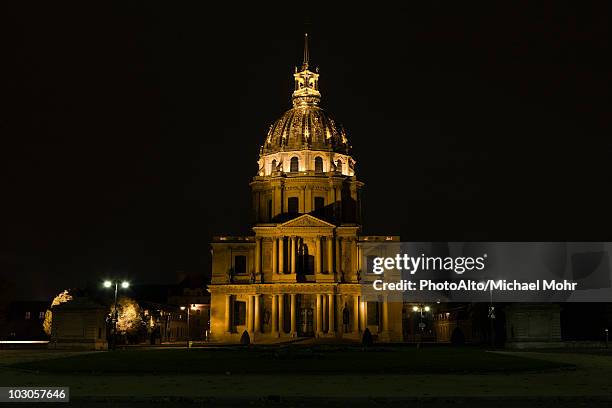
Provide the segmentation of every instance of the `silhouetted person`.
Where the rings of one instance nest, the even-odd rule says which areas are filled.
[[[242,335],[240,341],[241,344],[245,345],[249,345],[250,343],[250,337],[247,331],[245,330]]]
[[[371,333],[368,328],[366,328],[363,334],[362,340],[362,344],[364,347],[368,347],[373,345],[373,338]]]
[[[344,332],[349,332],[350,312],[349,312],[347,304],[345,302],[345,305],[343,309],[343,320]]]

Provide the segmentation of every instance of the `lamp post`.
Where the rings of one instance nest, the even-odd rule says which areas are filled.
[[[187,343],[189,348],[190,342],[190,311],[191,309],[195,309],[195,304],[191,304],[191,305],[187,307],[183,306],[180,307],[180,310],[185,311],[183,310],[187,310]]]
[[[413,312],[419,312],[420,316],[419,329],[421,330],[420,337],[418,345],[420,346],[425,326],[425,323],[423,323],[423,312],[428,312],[431,310],[429,306],[420,305],[416,305],[412,307]]]
[[[495,328],[494,319],[496,318],[495,313],[495,307],[493,303],[493,286],[491,286],[490,289],[490,303],[488,311],[488,315],[490,322],[490,343],[492,348],[496,347],[495,346]],[[498,283],[500,282],[502,281],[498,281]]]
[[[117,302],[118,290],[119,284],[123,289],[127,289],[130,285],[128,281],[121,281],[123,282],[106,280],[102,283],[105,288],[111,288],[114,284],[114,309],[112,317],[113,328],[112,343],[112,348],[114,349],[116,345],[116,336],[118,315],[117,306]]]

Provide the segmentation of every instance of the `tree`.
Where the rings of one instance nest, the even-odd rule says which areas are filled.
[[[117,324],[117,331],[126,334],[136,334],[144,325],[141,314],[141,309],[136,301],[127,297],[120,297],[117,302],[117,311],[118,315]],[[114,304],[111,308],[111,314],[114,313]]]
[[[68,290],[64,290],[64,291],[57,295],[53,300],[50,307],[45,313],[45,318],[43,324],[43,328],[46,334],[49,335],[51,334],[52,320],[52,309],[53,307],[69,301],[73,299],[72,295],[69,294]]]

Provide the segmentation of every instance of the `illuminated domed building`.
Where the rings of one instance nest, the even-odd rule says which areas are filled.
[[[361,190],[364,184],[356,178],[356,162],[350,154],[350,146],[345,130],[320,106],[321,98],[318,70],[310,71],[307,36],[303,64],[294,74],[295,86],[292,96],[293,107],[271,125],[260,151],[257,173],[250,184],[255,221],[252,236],[229,236],[215,237],[212,246],[213,254],[211,292],[211,333],[213,341],[238,342],[247,335],[250,342],[276,342],[298,337],[337,338],[359,340],[366,327],[380,341],[402,341],[402,304],[389,302],[384,297],[376,302],[366,302],[361,293],[361,241],[399,241],[397,237],[361,237]]]

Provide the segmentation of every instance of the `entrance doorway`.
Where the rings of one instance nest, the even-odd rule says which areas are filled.
[[[298,316],[299,317],[298,324],[298,335],[301,337],[314,337],[313,318],[314,314],[312,308],[300,308]]]

